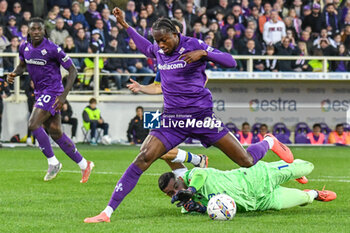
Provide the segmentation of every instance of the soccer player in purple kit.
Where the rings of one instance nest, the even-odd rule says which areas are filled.
[[[113,12],[119,24],[123,26],[138,48],[146,57],[156,58],[162,80],[161,84],[164,101],[164,107],[163,120],[168,116],[174,116],[172,121],[192,120],[204,122],[207,118],[217,121],[212,110],[213,105],[210,91],[205,87],[206,77],[205,73],[206,61],[210,60],[226,67],[233,67],[237,64],[230,54],[221,52],[208,46],[204,42],[194,38],[183,36],[179,34],[170,19],[160,18],[152,26],[154,39],[156,43],[152,44],[140,35],[125,22],[125,16],[122,10],[115,8]],[[173,127],[153,129],[145,140],[138,155],[117,183],[107,207],[99,215],[83,220],[87,223],[110,222],[110,217],[128,193],[134,188],[143,172],[147,170],[154,161],[183,141],[189,136],[200,140],[205,147],[213,145],[221,150],[233,161],[243,167],[250,167],[257,163],[266,153],[270,149],[276,153],[281,159],[289,163],[293,162],[293,155],[288,147],[281,143],[270,134],[265,137],[263,141],[252,145],[246,151],[239,142],[221,122],[220,127],[191,127],[185,128]]]
[[[56,158],[50,144],[49,137],[43,127],[47,129],[50,136],[71,159],[78,164],[82,172],[81,184],[87,182],[94,166],[93,162],[87,160],[80,154],[75,145],[69,137],[62,132],[60,111],[72,86],[77,75],[77,71],[69,56],[65,54],[63,50],[45,37],[45,30],[44,21],[39,18],[32,18],[29,24],[29,33],[30,39],[20,45],[19,51],[20,63],[13,72],[9,73],[7,77],[9,83],[13,83],[15,77],[21,75],[26,68],[34,83],[36,102],[29,120],[29,128],[38,141],[40,149],[48,159],[48,170],[44,178],[45,182],[54,179],[62,168],[62,164]],[[63,87],[60,71],[60,65],[67,69],[69,73],[67,77],[67,85]]]

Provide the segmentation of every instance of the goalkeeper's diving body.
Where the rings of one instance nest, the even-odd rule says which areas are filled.
[[[162,116],[162,121],[177,123],[184,122],[200,122],[194,125],[181,127],[177,124],[170,127],[162,127],[152,130],[143,143],[137,156],[133,162],[128,168],[118,182],[109,202],[105,209],[99,215],[83,220],[88,223],[110,222],[110,217],[124,199],[134,188],[143,172],[147,170],[151,165],[155,161],[189,137],[197,139],[206,147],[213,145],[218,148],[235,163],[242,167],[251,167],[264,157],[270,149],[283,160],[289,163],[293,162],[293,155],[289,148],[280,142],[269,133],[261,142],[251,145],[245,150],[239,142],[219,120],[215,117],[211,93],[204,85],[206,81],[205,69],[207,61],[211,61],[226,67],[236,67],[236,62],[230,54],[219,51],[194,38],[183,36],[177,32],[175,25],[168,18],[160,18],[152,25],[152,34],[157,43],[153,44],[137,33],[125,20],[125,14],[118,8],[114,8],[113,13],[120,25],[125,29],[140,51],[148,57],[156,59],[162,80],[161,85],[164,101],[164,112]],[[204,122],[209,120],[209,125],[204,128]]]
[[[178,207],[183,206],[188,212],[197,211],[195,212],[205,213],[207,204],[210,198],[217,194],[224,193],[233,198],[237,206],[237,211],[242,212],[250,211],[279,210],[309,204],[314,200],[325,201],[333,201],[336,197],[336,193],[328,190],[302,190],[291,188],[282,187],[281,184],[293,179],[310,174],[314,168],[313,164],[307,161],[297,159],[291,164],[281,161],[269,163],[260,161],[254,166],[249,168],[240,168],[227,171],[223,171],[211,168],[194,168],[186,172],[184,176],[176,179],[173,173],[169,172],[162,174],[158,181],[159,187],[162,191],[172,198],[171,203],[177,202]]]

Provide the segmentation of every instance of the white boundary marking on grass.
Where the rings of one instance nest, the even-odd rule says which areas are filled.
[[[335,182],[346,183],[350,183],[350,176],[318,176],[321,178],[309,179],[309,181],[324,182]],[[46,170],[30,170],[13,169],[9,170],[1,171],[0,172],[46,172]],[[123,175],[123,173],[121,172],[107,172],[97,171],[93,171],[93,174],[112,175]],[[59,172],[66,173],[74,173],[81,174],[81,171],[77,170],[62,170]],[[142,175],[149,176],[159,176],[162,174],[160,173],[147,173],[147,172]]]

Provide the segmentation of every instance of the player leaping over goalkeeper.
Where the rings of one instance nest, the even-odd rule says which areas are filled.
[[[230,54],[214,49],[198,39],[184,36],[178,33],[174,24],[168,18],[160,18],[152,25],[152,31],[156,44],[153,44],[139,34],[126,23],[124,12],[117,8],[112,11],[118,22],[127,32],[141,52],[148,57],[156,59],[162,80],[161,84],[164,101],[164,115],[175,116],[171,121],[192,120],[202,122],[208,119],[218,122],[212,110],[213,105],[211,92],[204,85],[206,81],[205,69],[207,61],[211,61],[226,67],[236,67],[236,62]],[[272,149],[281,159],[289,163],[293,162],[293,155],[288,147],[279,142],[275,137],[269,135],[262,141],[249,147],[246,151],[239,142],[221,122],[219,127],[189,127],[185,128],[175,127],[154,129],[150,133],[141,147],[139,154],[120,179],[106,208],[99,215],[83,220],[88,223],[109,222],[112,214],[129,192],[134,188],[143,172],[147,170],[153,162],[189,137],[197,139],[206,147],[213,145],[221,150],[234,162],[243,167],[251,167],[264,157],[268,150]],[[176,117],[185,115],[189,117]]]
[[[289,164],[283,161],[268,163],[260,161],[254,166],[249,168],[241,168],[228,171],[223,171],[211,168],[195,168],[186,172],[182,178],[176,179],[172,172],[168,172],[161,175],[158,181],[159,187],[162,191],[172,198],[172,203],[178,202],[177,207],[183,206],[189,212],[195,211],[196,212],[205,213],[208,202],[211,197],[217,194],[224,193],[233,198],[237,206],[237,210],[241,212],[273,209],[278,210],[303,205],[309,204],[316,200],[327,202],[336,199],[336,193],[326,190],[303,190],[283,187],[279,185],[291,180],[310,174],[314,167],[312,163],[297,159],[293,163]]]

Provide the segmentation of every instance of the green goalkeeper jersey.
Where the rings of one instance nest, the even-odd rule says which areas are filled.
[[[225,193],[234,199],[236,203],[238,211],[243,211],[266,210],[273,197],[272,193],[273,189],[271,182],[271,178],[268,172],[269,167],[268,167],[267,163],[261,161],[251,168],[241,168],[227,171],[223,171],[212,168],[195,168],[188,171],[184,174],[183,178],[186,185],[196,188],[197,192],[193,198],[194,201],[200,202],[204,205],[207,206],[209,199],[213,196],[221,193]]]

